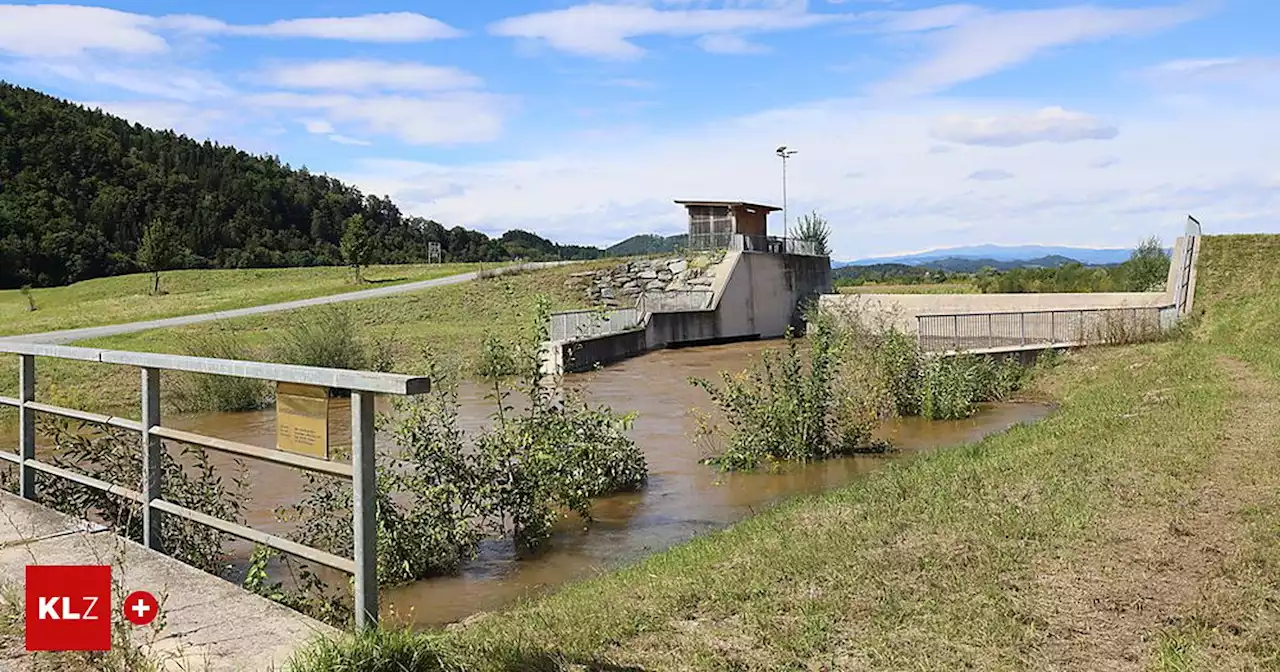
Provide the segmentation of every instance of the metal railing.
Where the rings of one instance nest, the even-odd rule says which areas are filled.
[[[731,249],[738,251],[811,256],[827,256],[818,243],[808,240],[762,235],[752,235],[737,233],[713,233],[709,234],[693,234],[688,236],[687,248],[691,250]]]
[[[142,506],[144,546],[163,553],[160,516],[173,515],[355,576],[355,617],[358,627],[374,626],[378,616],[378,589],[376,563],[376,511],[375,394],[414,395],[430,391],[430,380],[424,377],[257,362],[97,349],[0,340],[0,352],[19,355],[19,397],[0,397],[0,403],[19,409],[19,446],[16,454],[0,450],[0,458],[18,465],[20,497],[36,499],[36,472],[64,479],[136,502]],[[163,500],[162,440],[174,441],[236,456],[256,459],[351,480],[353,487],[353,559],[343,557]],[[351,392],[351,463],[344,463],[206,436],[161,425],[160,370],[229,376],[324,387]],[[38,460],[36,453],[36,412],[138,432],[141,437],[142,482],[138,491],[121,484],[109,483]],[[141,401],[140,420],[105,415],[38,402],[36,396],[36,356],[131,366],[140,369]]]
[[[1152,306],[1065,310],[964,313],[956,314],[925,314],[917,316],[917,338],[922,349],[928,352],[957,352],[1000,348],[1063,347],[1099,344],[1136,342],[1149,339],[1172,326],[1176,310],[1175,306]]]
[[[772,254],[784,254],[810,256],[826,256],[818,243],[807,240],[769,236],[739,234],[736,249],[748,252],[760,252]]]
[[[705,233],[693,234],[687,235],[686,249],[702,251],[709,250],[726,249],[732,246],[734,240],[739,234],[728,232],[719,232],[715,233]]]
[[[560,341],[590,337],[626,331],[636,328],[643,318],[639,308],[619,308],[611,310],[599,310],[589,309],[551,313],[549,340]]]

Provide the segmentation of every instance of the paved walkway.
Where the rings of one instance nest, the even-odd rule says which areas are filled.
[[[308,307],[384,297],[470,281],[478,278],[479,272],[469,272],[446,277],[312,298],[224,311],[135,322],[24,335],[0,337],[0,340],[54,344],[63,344],[76,341],[161,328],[182,326],[204,322],[285,311]],[[518,270],[531,270],[578,262],[570,261],[534,262],[497,268],[486,273],[502,274]]]
[[[170,669],[249,672],[281,669],[293,650],[319,634],[336,634],[333,628],[249,592],[236,585],[128,541],[108,531],[92,531],[86,523],[7,493],[0,492],[0,582],[21,589],[25,580],[25,565],[111,564],[113,579],[124,588],[113,600],[113,614],[122,609],[117,601],[134,590],[150,591],[160,601],[164,628],[153,634],[150,627],[135,628],[135,643],[147,648]]]

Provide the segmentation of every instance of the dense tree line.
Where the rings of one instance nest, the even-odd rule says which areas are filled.
[[[202,143],[170,131],[159,131],[0,81],[0,287],[58,285],[96,277],[167,268],[220,268],[336,265],[346,263],[340,244],[351,218],[359,215],[365,263],[401,263],[427,261],[429,242],[440,242],[444,261],[495,261],[507,259],[590,258],[602,255],[598,248],[559,246],[528,232],[511,232],[499,240],[461,227],[448,228],[432,220],[403,215],[390,199],[366,194],[333,178],[290,167],[274,156],[258,156],[207,141]]]

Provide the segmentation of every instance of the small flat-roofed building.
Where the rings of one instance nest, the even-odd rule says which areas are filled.
[[[685,206],[688,216],[689,247],[695,249],[728,247],[735,233],[761,239],[768,235],[767,217],[770,213],[780,211],[779,207],[738,201],[675,200],[677,204]]]

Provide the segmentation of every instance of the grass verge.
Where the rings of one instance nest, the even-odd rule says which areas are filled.
[[[424,669],[511,670],[574,669],[711,670],[866,669],[978,669],[1259,670],[1280,668],[1280,465],[1274,455],[1280,444],[1280,358],[1275,338],[1248,341],[1234,335],[1234,327],[1273,334],[1280,326],[1279,287],[1263,276],[1280,256],[1280,237],[1257,240],[1206,239],[1199,298],[1203,321],[1193,337],[1168,342],[1081,351],[1036,382],[1034,392],[1056,398],[1060,409],[1048,419],[967,446],[897,462],[847,488],[788,502],[720,532],[701,537],[630,566],[444,632],[423,634],[398,643],[394,651],[412,650]],[[352,669],[341,655],[371,644],[369,635],[304,651],[292,667],[297,672]],[[1227,266],[1228,249],[1266,247],[1255,263]],[[1260,326],[1232,325],[1247,316]]]

